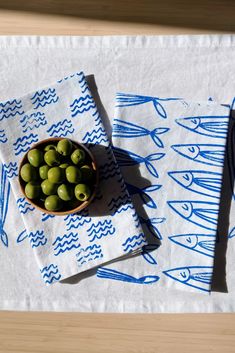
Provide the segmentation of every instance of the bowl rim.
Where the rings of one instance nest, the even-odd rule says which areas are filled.
[[[99,181],[99,175],[96,161],[93,155],[89,149],[82,143],[76,141],[70,138],[68,138],[73,144],[84,149],[91,159],[92,163],[92,166],[96,173],[96,178],[94,186],[94,190],[92,194],[88,200],[83,202],[77,207],[73,209],[66,211],[49,211],[44,208],[43,208],[36,204],[30,199],[26,196],[23,185],[23,181],[25,183],[22,179],[20,175],[20,171],[22,167],[26,162],[27,164],[27,155],[29,151],[40,146],[40,145],[58,141],[59,141],[66,138],[63,137],[52,137],[40,141],[34,144],[24,155],[19,164],[19,170],[18,179],[21,191],[28,202],[34,206],[37,209],[44,213],[52,215],[64,215],[73,214],[79,212],[84,209],[92,202],[96,195]]]

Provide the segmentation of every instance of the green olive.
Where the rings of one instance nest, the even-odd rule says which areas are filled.
[[[75,187],[74,193],[75,191],[75,196],[77,199],[78,200],[83,202],[88,200],[91,195],[91,191],[89,187],[85,184],[77,184]]]
[[[36,168],[35,168],[29,163],[27,163],[23,165],[20,171],[21,178],[26,182],[33,181],[37,180],[37,172]]]
[[[47,165],[52,166],[58,166],[60,163],[60,155],[56,150],[52,149],[48,151],[44,154],[44,159]]]
[[[40,184],[35,182],[31,182],[33,181],[29,182],[28,182],[25,187],[25,192],[26,196],[30,199],[34,199],[38,197],[39,197],[41,189]]]
[[[51,183],[56,183],[54,184],[62,183],[64,180],[65,176],[64,169],[63,169],[59,167],[53,167],[49,169],[48,174],[48,178]]]
[[[35,149],[30,150],[27,155],[28,160],[31,165],[35,167],[39,167],[43,162],[43,155],[42,151],[39,150],[35,148]]]
[[[48,172],[50,168],[48,165],[44,165],[40,167],[39,170],[39,174],[41,179],[47,179],[48,177]]]
[[[79,183],[81,180],[81,173],[79,169],[77,167],[73,166],[69,166],[68,168],[67,166],[65,173],[66,171],[66,177],[68,181],[68,182],[73,183]]]
[[[72,150],[72,146],[73,146],[71,141],[68,139],[63,139],[59,141],[57,145],[57,150],[61,155],[66,156],[70,155],[70,154]]]
[[[45,208],[49,211],[58,211],[63,207],[63,203],[61,199],[56,195],[49,195],[45,200],[45,204],[44,202]]]
[[[45,153],[46,152],[50,150],[56,150],[56,146],[52,144],[48,144],[50,145],[47,145],[44,149]]]
[[[44,194],[47,195],[52,195],[56,193],[57,191],[58,185],[55,184],[51,182],[47,179],[45,180],[41,183],[41,187]]]
[[[86,156],[84,150],[80,149],[75,149],[71,155],[71,158],[72,162],[76,165],[80,164],[84,162]]]
[[[59,165],[60,168],[65,169],[71,165],[68,163],[63,163]]]
[[[74,195],[73,190],[71,186],[66,184],[62,184],[58,187],[57,192],[59,197],[64,201],[70,201],[73,197]]]
[[[88,182],[92,180],[93,178],[93,169],[88,165],[83,165],[80,169],[82,177],[82,181],[84,182]]]

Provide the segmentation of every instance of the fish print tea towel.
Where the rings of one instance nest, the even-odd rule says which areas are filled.
[[[159,248],[154,250],[158,263],[156,271],[160,278],[159,285],[168,286],[174,285],[179,289],[198,291],[210,291],[213,269],[213,260],[217,234],[217,227],[227,132],[229,119],[229,107],[209,101],[200,103],[188,102],[180,98],[161,98],[121,93],[116,96],[116,104],[112,135],[115,155],[125,180],[130,195],[144,229],[147,240],[151,243],[158,238]],[[154,230],[154,224],[162,222],[161,233]]]
[[[84,76],[82,72],[67,77],[48,87],[20,98],[0,103],[1,138],[0,149],[0,156],[3,164],[1,188],[5,188],[4,197],[6,201],[2,208],[5,215],[10,189],[6,177],[9,179],[16,201],[24,222],[26,230],[19,235],[21,239],[28,237],[38,264],[41,276],[47,284],[59,281],[122,256],[128,256],[137,252],[146,244],[144,235],[114,156],[99,113]],[[24,155],[34,143],[53,136],[70,138],[88,145],[96,160],[98,166],[100,180],[98,192],[95,199],[88,208],[76,214],[63,216],[54,216],[43,213],[36,209],[25,199],[20,190],[18,179],[18,167],[21,160]],[[12,220],[16,225],[18,220]]]

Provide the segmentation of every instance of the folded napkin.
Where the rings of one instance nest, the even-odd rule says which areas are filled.
[[[0,157],[4,167],[1,174],[4,200],[1,204],[5,215],[10,191],[5,177],[8,177],[19,209],[25,225],[26,230],[20,234],[20,240],[28,236],[31,245],[44,281],[48,284],[59,281],[119,257],[136,253],[146,242],[143,232],[112,151],[99,113],[84,76],[82,72],[63,79],[55,84],[27,95],[18,99],[12,99],[6,102],[0,103],[1,139],[0,148]],[[88,208],[76,214],[64,216],[52,216],[41,212],[33,207],[23,196],[20,190],[17,176],[19,163],[23,156],[34,143],[52,136],[68,137],[76,141],[81,141],[89,146],[97,162],[100,178],[100,187],[95,199]],[[16,225],[18,220],[12,220]],[[6,241],[3,232],[2,239]]]
[[[210,291],[211,282],[213,273],[213,261],[216,239],[226,140],[229,117],[229,107],[209,101],[199,103],[186,101],[180,98],[161,98],[121,93],[116,96],[116,104],[112,135],[115,155],[125,180],[130,195],[150,244],[156,237],[161,245],[155,252],[158,260],[158,266],[162,273],[159,283],[183,289],[202,291]],[[161,226],[161,233],[156,225]]]

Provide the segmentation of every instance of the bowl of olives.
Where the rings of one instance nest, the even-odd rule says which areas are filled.
[[[24,156],[19,167],[19,181],[22,192],[27,200],[35,207],[46,213],[56,215],[64,215],[78,212],[88,206],[95,196],[98,183],[98,172],[94,157],[88,148],[82,144],[65,138],[56,137],[43,140],[35,144]]]

